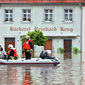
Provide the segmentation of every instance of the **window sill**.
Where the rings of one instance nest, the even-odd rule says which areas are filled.
[[[7,21],[3,21],[4,24],[13,24],[14,22],[15,21],[10,22],[10,21],[5,22]]]
[[[41,21],[45,24],[53,24],[55,22],[53,21]]]
[[[22,24],[31,24],[33,22],[31,21],[21,21]]]
[[[73,21],[63,21],[63,23],[68,24],[73,24],[75,22]]]

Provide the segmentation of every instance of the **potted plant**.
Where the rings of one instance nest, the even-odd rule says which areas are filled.
[[[73,47],[73,53],[76,54],[80,52],[80,51],[77,47]]]
[[[57,50],[59,53],[63,53],[64,51],[64,49],[62,48],[57,48]]]

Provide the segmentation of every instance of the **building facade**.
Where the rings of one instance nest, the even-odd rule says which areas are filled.
[[[19,55],[20,56],[22,56],[22,43],[21,38],[23,34],[27,34],[28,32],[36,30],[40,30],[42,31],[44,35],[48,37],[48,39],[45,45],[45,49],[47,50],[51,50],[52,54],[52,55],[56,55],[58,47],[59,48],[65,48],[63,49],[67,52],[71,52],[72,51],[72,47],[76,47],[80,49],[81,51],[81,36],[82,22],[81,24],[82,18],[81,19],[82,10],[82,6],[83,0],[74,0],[76,1],[68,0],[62,0],[64,1],[58,0],[51,0],[46,2],[45,0],[35,0],[35,2],[31,0],[30,1],[28,0],[24,1],[26,0],[21,1],[19,0],[13,1],[5,0],[0,2],[1,3],[0,6],[0,43],[5,50],[7,51],[8,49],[8,44],[13,44],[16,48]]]

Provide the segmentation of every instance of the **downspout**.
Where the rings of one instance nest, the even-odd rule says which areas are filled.
[[[82,55],[82,23],[83,25],[82,20],[82,15],[83,17],[82,13],[83,15],[82,11],[83,13],[82,8],[82,4],[80,4],[81,14],[81,18],[80,16],[81,20],[81,21],[80,25],[81,23],[80,30],[80,45],[81,57]]]
[[[81,24],[80,28],[81,26],[80,33],[80,52],[81,50],[80,55],[80,69],[81,75],[83,70],[82,67],[82,56],[83,58],[82,52],[83,54],[82,49],[83,51],[82,46],[82,39],[83,41],[82,35],[82,31],[83,27],[82,29],[83,25],[83,22],[82,24],[83,21],[82,22],[83,19],[83,8],[82,10],[83,4],[81,2],[80,6],[81,12]],[[82,80],[81,79],[81,81],[82,81]]]

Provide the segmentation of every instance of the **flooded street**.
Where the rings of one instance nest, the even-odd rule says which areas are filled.
[[[82,72],[82,68],[81,55],[80,54],[78,55],[73,55],[72,59],[63,59],[61,55],[60,57],[59,55],[58,60],[61,62],[60,65],[56,66],[52,66],[52,65],[50,66],[42,65],[35,66],[31,65],[33,66],[25,65],[21,66],[21,65],[14,66],[10,65],[0,65],[0,85],[82,85],[82,76],[83,76]]]

